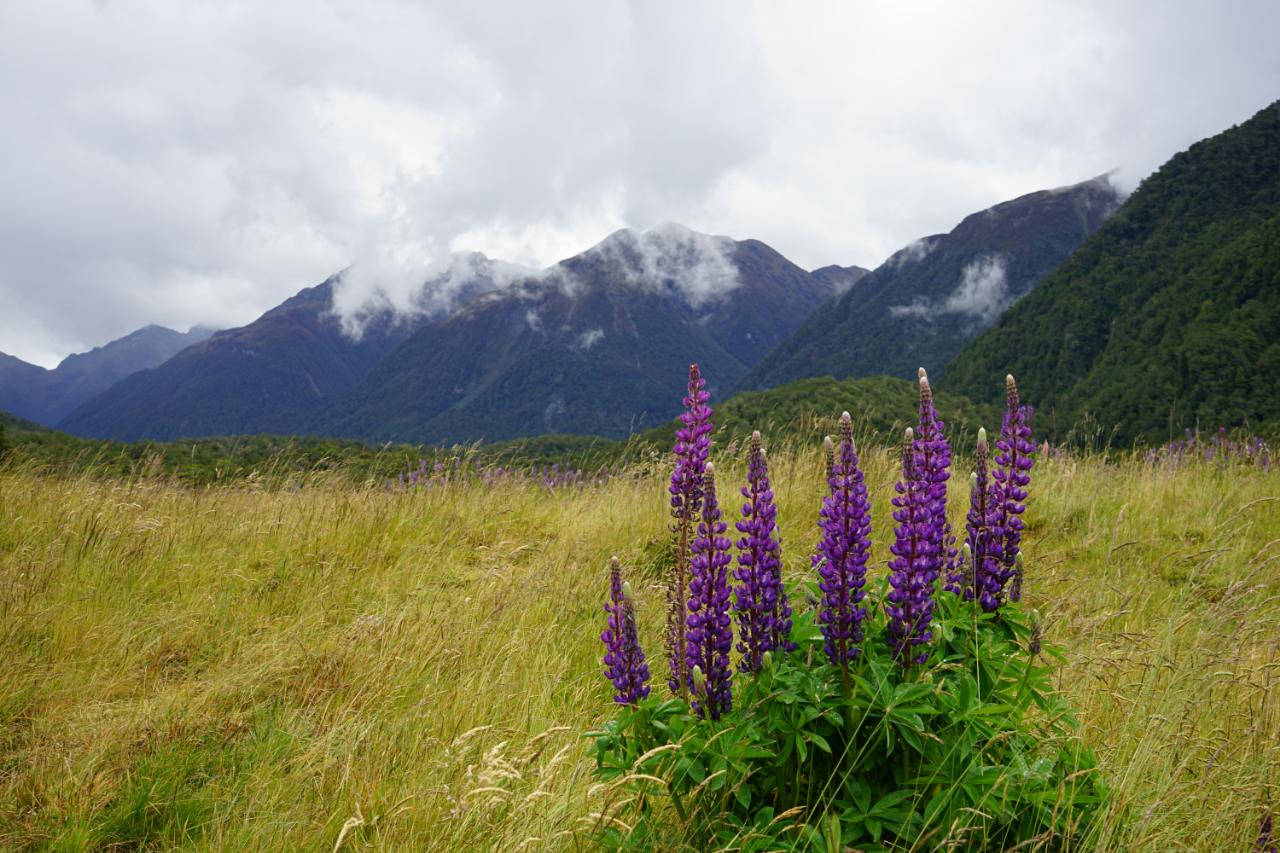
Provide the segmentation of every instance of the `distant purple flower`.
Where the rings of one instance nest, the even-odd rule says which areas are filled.
[[[728,526],[722,519],[716,495],[714,467],[708,462],[703,475],[702,516],[692,548],[688,602],[686,664],[694,694],[690,705],[698,715],[716,720],[731,709],[732,674],[729,661],[732,639],[728,577],[731,542],[724,535]],[[695,668],[700,678],[692,678]]]
[[[1004,533],[1001,523],[1003,516],[1003,501],[999,487],[989,476],[989,448],[985,429],[980,429],[978,435],[975,470],[971,482],[970,507],[967,517],[966,557],[949,580],[948,588],[969,600],[977,598],[984,611],[993,612],[1000,607],[1004,584],[1007,579],[1002,559]]]
[[[600,636],[607,650],[603,661],[606,667],[605,674],[613,683],[616,691],[615,702],[622,704],[634,704],[649,695],[650,689],[647,683],[650,675],[643,650],[639,644],[633,604],[628,586],[622,583],[619,560],[615,556],[610,563],[610,600],[605,606],[607,617],[607,628]]]
[[[1009,374],[1006,378],[1007,404],[999,439],[996,444],[994,479],[1002,498],[1000,525],[1004,532],[1001,557],[1003,568],[1002,585],[1014,576],[1024,524],[1022,520],[1035,450],[1030,422],[1031,416],[1030,408],[1020,404],[1018,390],[1013,376]],[[1020,584],[1010,590],[1010,600],[1019,600],[1021,590]]]
[[[888,623],[888,639],[898,659],[905,666],[926,661],[928,652],[917,649],[932,639],[930,627],[934,609],[933,591],[941,566],[939,524],[932,490],[919,441],[908,427],[905,437],[901,478],[895,486],[896,496],[892,499],[896,538],[890,549],[895,556],[889,563],[891,588],[885,606]]]
[[[1255,466],[1265,471],[1270,470],[1272,462],[1272,452],[1266,441],[1258,436],[1231,438],[1224,426],[1219,428],[1206,442],[1198,430],[1186,429],[1184,438],[1171,441],[1157,449],[1147,451],[1144,457],[1148,462],[1168,462],[1172,464],[1185,464],[1199,458],[1224,466],[1233,463],[1241,463]]]
[[[866,567],[870,554],[871,515],[867,491],[854,444],[850,416],[846,411],[841,417],[838,449],[829,483],[830,494],[824,499],[819,524],[823,534],[812,562],[820,577],[821,605],[818,620],[828,658],[841,668],[846,684],[848,663],[860,654],[859,645],[863,638],[862,622],[866,615],[866,609],[858,606],[865,596]]]
[[[1277,846],[1272,815],[1268,813],[1264,817],[1261,823],[1259,833],[1255,842],[1254,853],[1277,853]]]
[[[698,521],[703,493],[703,482],[710,450],[712,426],[710,407],[706,405],[710,397],[696,363],[689,367],[688,393],[682,401],[685,409],[679,416],[681,426],[676,430],[673,452],[675,463],[669,488],[672,515],[675,520],[672,529],[676,536],[676,562],[667,580],[667,622],[665,638],[670,670],[668,684],[672,692],[683,695],[689,682],[685,611],[685,596],[689,582],[691,553],[690,549],[694,528]]]
[[[735,526],[744,536],[738,540],[738,568],[734,574],[739,582],[734,591],[740,638],[737,648],[743,656],[740,666],[741,672],[759,672],[764,653],[776,649],[791,650],[795,648],[789,637],[792,625],[791,612],[781,577],[780,544],[776,535],[776,508],[769,479],[766,459],[759,432],[752,432],[747,485],[740,490],[746,500],[741,509],[742,519]]]

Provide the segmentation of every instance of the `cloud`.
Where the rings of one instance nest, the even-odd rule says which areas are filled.
[[[913,241],[902,249],[894,253],[886,262],[890,267],[897,268],[910,263],[914,263],[924,259],[932,250],[935,244],[933,237],[923,237]]]
[[[912,317],[929,320],[940,314],[966,315],[975,318],[981,326],[990,325],[1012,302],[1008,294],[1007,271],[1007,258],[1001,254],[977,258],[963,268],[960,281],[957,286],[940,304],[918,297],[906,305],[892,306],[888,309],[893,317]]]
[[[963,268],[960,285],[946,298],[941,309],[946,313],[969,315],[988,323],[997,317],[1010,305],[1006,275],[1007,260],[1004,256],[996,255],[977,259]]]
[[[889,306],[890,315],[897,318],[906,317],[913,317],[923,319],[931,319],[937,310],[926,300],[918,297],[908,305]]]
[[[657,290],[673,287],[678,290],[691,307],[697,309],[722,297],[740,284],[737,268],[732,259],[736,244],[728,238],[699,233],[674,223],[668,223],[641,233],[628,229],[615,233],[591,250],[619,265],[632,285]]]
[[[443,317],[463,304],[483,294],[504,289],[539,276],[539,272],[514,264],[490,259],[479,253],[452,253],[439,260],[398,258],[393,252],[381,258],[374,257],[343,270],[333,290],[333,312],[341,319],[345,333],[358,339],[369,320],[390,314],[400,319]]]
[[[543,332],[542,319],[540,313],[535,309],[531,308],[526,311],[525,316],[526,324],[530,330],[539,333]]]
[[[0,113],[6,117],[0,157],[0,349],[47,364],[153,321],[176,327],[243,324],[301,288],[350,267],[345,299],[361,294],[412,311],[415,287],[472,251],[542,270],[624,226],[642,230],[673,219],[703,232],[762,239],[807,269],[835,262],[873,267],[894,249],[996,202],[1119,167],[1119,182],[1130,187],[1175,152],[1252,115],[1280,92],[1280,63],[1274,48],[1280,5],[1260,0],[1222,6],[1204,3],[998,2],[958,5],[816,3],[798,10],[773,4],[651,2],[422,4],[391,0],[176,5],[153,0],[16,0],[0,5]],[[695,301],[721,292],[711,274],[687,285]]]
[[[604,337],[604,333],[602,329],[598,328],[592,328],[583,332],[578,336],[577,343],[578,348],[585,351],[590,349]]]

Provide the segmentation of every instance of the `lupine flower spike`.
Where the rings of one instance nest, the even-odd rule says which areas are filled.
[[[709,454],[712,410],[706,404],[710,397],[696,363],[689,367],[688,393],[683,400],[685,410],[679,417],[681,425],[677,430],[673,450],[675,464],[669,488],[673,522],[672,527],[676,540],[676,560],[667,579],[667,621],[665,638],[670,670],[668,684],[673,694],[686,695],[690,672],[687,668],[686,599],[690,573],[691,545],[700,513],[703,490],[703,478]]]
[[[849,690],[848,664],[860,654],[860,644],[863,638],[862,622],[867,610],[859,605],[865,597],[866,566],[870,555],[871,516],[866,487],[853,441],[851,417],[847,411],[841,415],[838,450],[829,484],[830,493],[824,500],[819,522],[822,536],[812,562],[820,578],[821,604],[818,620],[828,658],[841,669],[846,694]]]
[[[775,649],[792,650],[794,646],[789,639],[791,628],[791,612],[781,577],[780,545],[776,530],[777,509],[768,474],[766,456],[762,446],[760,432],[751,435],[747,484],[740,490],[744,501],[741,510],[742,519],[735,524],[742,536],[737,543],[738,550],[734,607],[739,627],[738,651],[743,655],[739,668],[743,673],[760,671],[764,655]]]
[[[633,602],[629,583],[622,582],[620,565],[617,556],[610,561],[610,600],[605,606],[607,617],[607,629],[600,635],[607,651],[604,657],[605,674],[613,683],[615,690],[615,702],[622,704],[634,704],[650,695],[648,683],[650,675],[644,653],[639,643]]]
[[[701,672],[701,685],[690,675],[690,686],[693,690],[692,709],[701,717],[717,720],[731,709],[732,676],[729,659],[732,642],[728,572],[731,542],[724,535],[728,525],[721,519],[715,488],[714,465],[707,463],[703,477],[702,516],[691,551],[687,630],[687,672]]]
[[[1002,498],[1000,525],[1003,531],[1001,586],[1015,579],[1008,591],[1008,598],[1016,602],[1021,597],[1021,576],[1018,561],[1024,523],[1021,517],[1025,509],[1035,448],[1032,438],[1030,408],[1020,404],[1018,391],[1013,375],[1006,375],[1007,404],[999,438],[996,444],[994,479]]]
[[[944,433],[945,423],[938,418],[926,370],[922,367],[918,369],[919,385],[919,415],[914,448],[918,458],[922,478],[928,485],[930,513],[933,518],[932,532],[941,563],[952,571],[958,556],[956,539],[947,516],[948,482],[950,476],[951,448]]]
[[[907,428],[905,435],[901,478],[895,486],[896,496],[892,499],[896,538],[890,549],[895,556],[889,563],[891,591],[887,594],[888,639],[898,659],[905,666],[926,661],[927,653],[921,647],[932,639],[930,628],[934,607],[934,587],[941,567],[940,528],[924,454],[920,449],[923,442],[913,436],[913,429]]]
[[[1033,657],[1040,655],[1042,652],[1043,628],[1038,611],[1033,611],[1031,619],[1031,630],[1027,642],[1027,649],[1029,654]]]
[[[979,429],[976,450],[976,465],[971,480],[970,506],[966,523],[968,571],[952,578],[952,583],[959,587],[967,601],[977,599],[984,611],[993,612],[999,608],[1005,576],[1001,556],[1004,534],[1001,524],[1003,510],[1000,489],[989,477],[989,448],[985,429]]]

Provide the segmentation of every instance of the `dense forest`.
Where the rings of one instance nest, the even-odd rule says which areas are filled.
[[[1280,101],[1246,121],[1177,155],[1141,184],[1125,205],[1057,271],[958,355],[946,372],[946,385],[979,400],[992,400],[1007,369],[1017,374],[1027,398],[1039,403],[1038,429],[1062,437],[1086,421],[1114,431],[1115,441],[1162,440],[1188,427],[1249,426],[1257,430],[1280,419],[1280,400],[1274,390],[1280,382]]]

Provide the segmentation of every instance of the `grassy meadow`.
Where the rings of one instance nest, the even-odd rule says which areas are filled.
[[[599,664],[608,557],[619,554],[636,590],[642,636],[657,682],[663,681],[661,573],[668,555],[665,470],[638,470],[597,487],[553,492],[521,482],[430,489],[413,495],[327,473],[300,480],[192,486],[167,477],[50,476],[12,463],[0,475],[0,849],[368,850],[585,850],[609,793],[594,783],[584,732],[611,716],[612,689]],[[1096,849],[1250,850],[1264,813],[1280,798],[1280,473],[1194,462],[1176,468],[1125,457],[1068,456],[1038,462],[1029,498],[1025,606],[1040,610],[1050,639],[1069,653],[1058,674],[1114,793]],[[815,449],[771,455],[788,579],[800,608],[816,529],[823,462]],[[892,531],[888,513],[895,466],[888,451],[865,454],[873,502],[876,573],[883,573]],[[726,451],[717,460],[726,511],[745,466]],[[959,525],[966,485],[958,477],[951,508]]]

